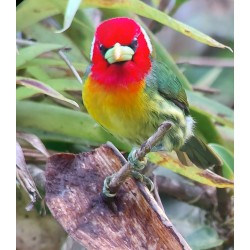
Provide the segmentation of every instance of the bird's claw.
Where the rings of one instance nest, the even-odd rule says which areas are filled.
[[[143,183],[146,184],[146,185],[150,191],[151,192],[152,192],[154,188],[154,184],[151,180],[151,179],[140,173],[138,171],[132,170],[131,172],[131,176]]]
[[[145,156],[144,159],[142,161],[138,160],[136,155],[137,149],[135,148],[133,148],[129,154],[128,156],[128,160],[131,165],[132,165],[133,169],[137,170],[138,171],[142,170],[145,166],[147,162],[147,158]]]
[[[105,195],[107,197],[111,198],[116,196],[116,193],[110,193],[109,189],[109,185],[111,180],[113,176],[111,176],[113,175],[109,176],[105,178],[102,191],[103,195]]]
[[[138,160],[137,157],[136,153],[137,151],[135,147],[130,153],[128,157],[128,160],[132,167],[131,168],[131,176],[132,176],[137,179],[141,182],[145,184],[146,184],[150,191],[151,191],[154,189],[154,185],[152,181],[147,177],[140,173],[138,171],[142,170],[145,166],[147,162],[147,158],[145,156],[144,159],[142,161]],[[111,193],[109,189],[109,185],[113,175],[112,175],[105,178],[102,191],[103,195],[109,198],[112,198],[116,196],[116,193]]]

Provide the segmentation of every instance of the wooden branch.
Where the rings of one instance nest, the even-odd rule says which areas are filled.
[[[28,40],[17,38],[16,41],[17,44],[22,45],[31,46],[29,45],[33,45],[37,42],[30,40]]]
[[[234,66],[234,60],[232,59],[225,59],[210,57],[179,57],[177,61],[175,62],[178,64],[187,64],[197,66],[217,67],[229,68],[233,68]]]
[[[172,124],[166,121],[161,124],[157,130],[148,140],[144,142],[140,148],[136,151],[135,155],[135,159],[142,161],[145,156],[160,140],[170,128]],[[109,184],[109,189],[110,193],[115,194],[118,190],[121,185],[124,181],[130,175],[131,167],[130,163],[124,161],[124,165],[118,172],[113,175],[111,180]]]
[[[62,59],[63,59],[74,75],[81,84],[83,83],[81,78],[74,66],[72,64],[67,57],[64,52],[67,49],[60,49],[58,52],[58,53]]]
[[[158,188],[160,193],[164,193],[170,196],[177,198],[177,199],[188,203],[199,207],[206,210],[211,211],[217,206],[216,188],[196,183],[194,184],[188,184],[186,180],[183,177],[179,176],[178,180],[164,176],[156,176],[156,181],[158,185]]]
[[[193,86],[193,90],[196,91],[201,92],[207,94],[219,94],[221,91],[219,89],[207,87]]]
[[[105,145],[93,151],[79,154],[57,154],[50,157],[46,166],[46,202],[52,214],[55,218],[72,238],[88,249],[168,249],[172,250],[187,249],[191,249],[182,237],[175,229],[146,187],[142,184],[138,183],[139,189],[133,179],[128,178],[119,189],[112,203],[118,208],[114,212],[101,196],[103,182],[106,177],[118,171],[122,165],[120,159],[109,146]]]

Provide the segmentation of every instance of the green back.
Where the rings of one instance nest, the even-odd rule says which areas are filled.
[[[161,62],[153,61],[152,64],[152,68],[150,74],[147,76],[146,81],[147,88],[145,89],[157,91],[163,97],[171,101],[185,111],[186,114],[189,114],[188,106],[189,106],[187,99],[186,93],[181,83],[178,79],[176,75],[163,63]]]

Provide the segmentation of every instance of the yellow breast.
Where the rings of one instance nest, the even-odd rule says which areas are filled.
[[[141,137],[147,136],[142,133],[144,124],[148,119],[147,107],[149,99],[144,91],[145,83],[144,81],[114,88],[109,88],[95,81],[89,76],[85,83],[83,89],[83,98],[84,104],[88,112],[94,119],[111,133],[129,139],[133,140],[140,134]]]

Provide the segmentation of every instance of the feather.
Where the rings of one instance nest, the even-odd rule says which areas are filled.
[[[221,166],[222,162],[215,152],[207,145],[199,139],[192,135],[180,149],[181,152],[185,154],[185,156],[189,158],[195,165],[204,169],[213,166]],[[179,158],[182,163],[183,163],[182,159]]]
[[[184,111],[186,115],[189,114],[188,103],[186,94],[184,89],[181,83],[173,72],[168,68],[166,64],[163,63],[158,61],[153,61],[152,64],[152,68],[150,73],[147,77],[146,83],[147,82],[148,83],[148,87],[152,88],[153,87],[158,91],[160,95],[166,99],[171,100],[173,103]],[[155,83],[155,86],[152,86],[152,83]]]

